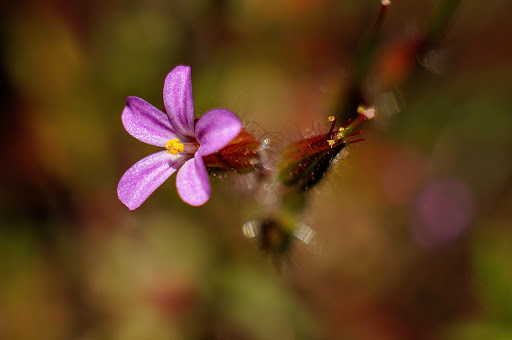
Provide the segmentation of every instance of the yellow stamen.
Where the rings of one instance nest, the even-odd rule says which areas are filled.
[[[335,140],[328,140],[328,143],[331,148],[335,143]]]
[[[336,117],[334,116],[329,116],[328,119],[329,122],[333,122],[334,121]]]
[[[179,143],[179,139],[177,137],[176,139],[172,139],[167,142],[165,146],[165,149],[166,147],[168,153],[175,155],[176,155],[180,152],[184,152],[184,145],[181,143]]]

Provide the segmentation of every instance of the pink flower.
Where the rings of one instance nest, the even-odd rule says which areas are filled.
[[[164,83],[163,96],[166,114],[139,97],[127,97],[127,103],[122,114],[122,122],[127,132],[140,141],[152,145],[162,147],[166,149],[150,155],[133,165],[122,177],[118,185],[118,198],[131,210],[136,209],[164,182],[177,170],[176,185],[178,193],[183,201],[193,206],[201,206],[209,200],[211,190],[207,171],[202,157],[212,154],[222,149],[234,139],[241,131],[242,125],[239,119],[230,111],[223,109],[218,109],[207,112],[195,124],[194,119],[194,108],[190,72],[190,66],[178,66],[167,75]]]

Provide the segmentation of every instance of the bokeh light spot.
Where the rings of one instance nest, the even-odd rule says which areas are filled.
[[[457,178],[442,178],[430,182],[419,195],[414,209],[411,228],[412,228],[412,237],[417,244],[425,248],[434,248],[456,239],[462,235],[467,228],[473,215],[474,200],[471,188],[464,182]]]

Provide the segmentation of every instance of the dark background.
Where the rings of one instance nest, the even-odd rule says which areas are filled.
[[[334,0],[54,1],[14,1],[4,5],[1,15],[0,86],[1,111],[0,222],[0,339],[512,339],[512,171],[512,43],[511,4],[508,0],[462,1],[446,21],[440,14],[444,1],[393,1],[383,22],[375,51],[361,53],[379,15],[379,1]],[[189,207],[178,198],[172,178],[155,192],[142,207],[131,213],[116,197],[117,182],[125,170],[155,149],[138,142],[125,132],[119,119],[127,96],[134,94],[162,108],[162,85],[166,74],[177,64],[191,65],[196,116],[218,106],[233,110],[259,138],[268,137],[282,145],[328,128],[326,117],[349,105],[355,71],[362,63],[360,57],[370,57],[357,91],[378,112],[376,119],[361,126],[366,142],[356,144],[313,192],[303,221],[317,232],[309,245],[297,242],[281,272],[241,231],[243,223],[262,217],[257,207],[233,188],[246,182],[235,176],[213,181],[212,200],[201,208]]]

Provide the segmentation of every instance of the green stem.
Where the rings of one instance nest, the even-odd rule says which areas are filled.
[[[380,13],[369,35],[363,42],[354,55],[354,59],[353,70],[350,79],[348,91],[345,97],[345,104],[341,108],[340,112],[344,119],[344,120],[353,119],[357,116],[357,108],[361,105],[369,105],[365,101],[363,91],[363,82],[373,62],[386,12],[389,5],[388,3],[381,5]]]
[[[434,41],[438,39],[445,31],[455,12],[457,8],[460,3],[460,0],[445,0],[441,5],[436,15],[432,21],[429,29],[426,35],[425,41]]]

